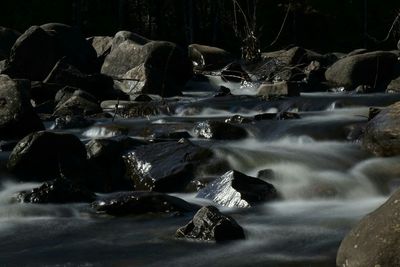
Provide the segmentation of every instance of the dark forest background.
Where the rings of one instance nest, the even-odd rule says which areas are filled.
[[[242,39],[234,33],[235,14],[232,0],[3,0],[0,11],[0,25],[24,32],[30,25],[39,25],[49,22],[61,22],[79,27],[86,36],[99,35],[113,35],[119,30],[129,30],[156,40],[168,40],[184,45],[196,43],[218,46],[239,54]],[[255,20],[255,34],[259,38],[262,51],[276,50],[294,44],[321,52],[334,51],[346,52],[355,48],[394,49],[399,37],[399,26],[395,29],[394,34],[385,42],[381,43],[371,38],[384,39],[393,21],[400,10],[400,0],[301,0],[297,1],[281,0],[237,0],[251,22]],[[287,19],[279,39],[274,45],[270,45],[279,32],[287,12]],[[236,11],[239,31],[244,24],[242,13]]]

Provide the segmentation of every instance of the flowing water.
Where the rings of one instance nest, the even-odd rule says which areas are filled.
[[[268,102],[250,95],[225,98],[208,98],[206,93],[192,91],[182,98],[173,115],[114,121],[100,121],[94,126],[82,131],[71,130],[85,141],[91,138],[112,136],[113,132],[106,129],[108,125],[123,125],[129,128],[129,135],[136,136],[146,127],[154,130],[165,129],[192,129],[194,123],[208,119],[224,119],[235,114],[250,116],[264,112],[295,111],[300,113],[302,120],[261,121],[245,126],[250,138],[240,141],[205,141],[194,138],[193,142],[211,148],[217,156],[228,161],[232,168],[252,176],[264,169],[272,169],[276,175],[267,182],[273,183],[283,198],[279,201],[263,204],[250,209],[236,209],[219,207],[222,211],[234,217],[245,230],[246,240],[223,244],[178,240],[174,239],[175,230],[189,221],[194,214],[179,216],[156,216],[152,215],[118,218],[97,216],[86,204],[51,205],[17,204],[10,201],[15,192],[35,187],[39,184],[18,184],[8,174],[2,174],[0,193],[0,266],[220,266],[335,266],[336,251],[343,237],[360,218],[375,209],[385,201],[400,177],[400,158],[377,158],[363,151],[357,138],[352,138],[357,131],[357,126],[367,122],[368,106],[385,106],[400,100],[400,95],[356,95],[327,93],[305,94],[297,98],[276,100]],[[195,198],[194,194],[176,194],[188,201],[204,205],[211,202]],[[9,153],[0,152],[0,164],[4,164]]]

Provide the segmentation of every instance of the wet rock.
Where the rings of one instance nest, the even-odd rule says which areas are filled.
[[[386,92],[389,93],[400,93],[400,77],[397,78],[391,81],[387,87]]]
[[[186,140],[181,140],[178,142],[164,142],[151,144],[139,147],[124,156],[129,175],[134,182],[136,190],[146,190],[162,192],[179,192],[184,190],[187,185],[194,177],[194,172],[198,166],[208,161],[213,156],[210,150],[197,146]]]
[[[32,132],[44,129],[43,125],[39,118],[34,111],[28,96],[29,86],[30,88],[29,81],[18,81],[10,79],[7,75],[0,75],[0,139],[13,139],[20,138]]]
[[[88,155],[88,161],[91,166],[94,179],[93,181],[89,181],[90,187],[94,192],[109,192],[129,190],[133,190],[133,182],[125,176],[126,170],[125,164],[122,155],[126,150],[134,148],[136,145],[129,140],[125,141],[125,139],[130,139],[129,137],[125,137],[122,139],[94,139],[87,143],[86,147]]]
[[[115,216],[137,215],[149,213],[179,213],[192,212],[198,210],[198,206],[189,203],[179,198],[162,193],[143,191],[136,191],[134,192],[122,192],[114,194],[111,196],[93,203],[93,207],[100,213],[104,213]]]
[[[100,104],[96,102],[92,102],[92,101],[84,97],[77,95],[73,95],[73,96],[64,102],[59,103],[56,107],[53,115],[57,117],[62,116],[74,116],[91,115],[95,114],[100,113],[103,111],[100,106]]]
[[[89,191],[83,187],[74,183],[69,180],[65,178],[57,178],[57,179],[47,182],[37,188],[35,188],[30,191],[26,191],[20,192],[17,196],[18,201],[26,203],[44,204],[51,203],[60,204],[78,202],[85,202],[89,203],[94,201],[96,198],[95,194]]]
[[[400,119],[400,102],[396,102],[396,103],[386,108],[380,112],[371,120],[369,122],[366,127],[365,132],[362,143],[363,148],[377,155],[382,156],[394,156],[400,154],[400,124],[398,123]]]
[[[12,29],[0,26],[0,60],[6,59],[9,55],[12,47],[21,34],[18,32]]]
[[[244,232],[241,226],[231,217],[223,214],[216,208],[212,206],[207,206],[202,208],[196,213],[191,221],[187,225],[180,228],[176,231],[175,237],[179,238],[183,238],[194,239],[205,241],[212,241],[221,242],[233,240],[239,240],[245,238]]]
[[[153,98],[148,95],[144,94],[141,94],[137,96],[134,99],[134,101],[141,102],[149,102],[153,101]]]
[[[87,42],[83,36],[75,29],[67,25],[55,23],[50,23],[40,26],[32,26],[17,39],[11,50],[10,56],[7,62],[5,73],[14,78],[26,78],[32,80],[40,81],[44,80],[58,60],[65,57],[67,61],[82,71],[87,72],[93,71],[93,63],[96,59],[96,53],[92,47]]]
[[[221,72],[221,76],[222,80],[226,81],[235,82],[237,83],[247,81],[251,81],[251,80],[248,74],[243,68],[241,64],[237,62],[233,62],[224,67]]]
[[[290,112],[281,112],[277,114],[276,119],[277,120],[287,120],[296,119],[300,119],[301,117],[298,113]]]
[[[253,121],[249,118],[247,118],[240,115],[235,115],[225,120],[225,123],[241,124],[244,123],[250,123]]]
[[[278,198],[278,194],[274,186],[260,179],[247,176],[237,171],[229,171],[222,176],[211,183],[203,189],[199,191],[196,197],[209,199],[223,206],[230,207],[235,207],[246,208],[264,201],[273,200]]]
[[[86,156],[86,151],[85,147],[76,136],[69,134],[58,134],[45,131],[41,131],[30,134],[21,140],[15,147],[10,155],[9,160],[7,165],[9,170],[16,175],[21,181],[45,181],[53,179],[63,174],[68,178],[77,180],[81,178],[85,175],[84,171],[87,163]]]
[[[224,86],[220,86],[219,90],[218,90],[214,96],[215,97],[220,97],[231,96],[232,94],[230,89]]]
[[[379,51],[346,57],[341,59],[328,68],[325,74],[327,80],[337,86],[342,86],[348,89],[354,89],[360,85],[366,85],[377,90],[382,90],[386,89],[391,80],[396,77],[396,68],[400,65],[396,53]]]
[[[231,124],[223,122],[215,121],[204,121],[206,122],[201,122],[197,124],[194,128],[194,133],[199,137],[208,139],[227,140],[235,140],[247,138],[248,134],[246,130],[238,126]]]
[[[222,68],[234,60],[234,57],[228,52],[220,48],[202,45],[196,44],[191,44],[188,48],[189,58],[193,63],[195,70],[217,70]]]
[[[269,180],[271,181],[275,179],[275,175],[273,170],[269,169],[265,169],[258,171],[257,178],[265,180]]]
[[[269,83],[265,83],[261,84],[258,90],[257,94],[266,97],[287,96],[299,96],[302,89],[301,89],[303,85],[301,82],[296,82],[282,81],[284,82]]]
[[[376,115],[378,115],[383,109],[384,108],[374,107],[370,107],[369,110],[368,117],[368,121],[369,121],[376,117]]]
[[[95,122],[94,120],[88,119],[83,116],[79,115],[73,115],[75,116],[67,115],[66,116],[56,117],[54,125],[54,129],[73,129],[86,128],[94,124]]]
[[[400,219],[400,191],[396,191],[383,205],[373,212],[364,217],[351,231],[343,240],[338,251],[337,258],[337,266],[355,267],[368,266],[400,266],[400,257],[398,253],[398,248],[400,245],[399,231]]]
[[[82,72],[78,69],[72,65],[66,62],[66,60],[62,59],[56,64],[44,81],[45,83],[49,83],[56,84],[60,86],[66,86],[78,88],[83,90],[95,96],[98,100],[113,99],[127,99],[127,96],[120,91],[114,89],[114,83],[112,78],[102,74],[96,73],[90,74],[86,74]]]

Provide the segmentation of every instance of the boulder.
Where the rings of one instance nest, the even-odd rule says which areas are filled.
[[[243,229],[232,217],[224,215],[216,208],[212,206],[207,206],[202,208],[196,213],[191,221],[187,225],[180,228],[176,231],[175,237],[180,238],[194,239],[204,241],[210,241],[223,242],[227,241],[244,239],[245,237]]]
[[[150,42],[150,40],[138,34],[128,31],[120,31],[116,33],[112,40],[112,49],[114,49],[118,47],[123,42],[128,40],[139,45],[144,45],[149,42]]]
[[[363,148],[379,156],[394,156],[400,154],[400,124],[398,123],[400,119],[400,102],[396,102],[396,103],[382,110],[369,121],[366,127],[362,143]]]
[[[81,142],[76,136],[69,134],[58,134],[45,131],[41,131],[30,134],[21,140],[15,147],[10,155],[7,165],[9,170],[17,176],[21,181],[46,181],[58,177],[62,174],[71,179],[78,180],[84,176],[87,163],[85,146]]]
[[[105,139],[94,139],[87,143],[86,146],[88,157],[88,161],[91,166],[92,173],[94,173],[94,180],[89,182],[91,184],[90,188],[96,192],[108,192],[132,190],[134,189],[133,182],[125,175],[126,171],[125,163],[122,156],[125,151],[134,148],[137,144],[133,143],[128,136],[120,139],[113,139],[109,138]]]
[[[328,68],[325,74],[327,81],[337,86],[345,87],[347,89],[355,89],[357,86],[362,85],[368,86],[376,90],[385,89],[392,79],[396,78],[397,70],[399,66],[398,56],[395,53],[382,51],[377,51],[357,55],[349,56],[341,59]]]
[[[181,140],[178,142],[164,142],[151,144],[139,147],[124,156],[125,161],[129,175],[134,182],[136,190],[146,190],[162,192],[179,192],[184,190],[187,185],[194,177],[194,172],[198,166],[206,162],[211,158],[212,154],[210,150],[197,146],[186,140]]]
[[[46,83],[39,81],[32,81],[31,84],[30,96],[31,100],[33,100],[35,105],[39,105],[48,101],[53,101],[58,91],[62,89],[64,87],[61,85],[50,83]]]
[[[102,68],[102,73],[115,77],[120,78],[122,82],[120,84],[121,88],[125,93],[132,94],[144,93],[145,94],[156,94],[165,97],[180,95],[182,89],[186,83],[192,76],[192,69],[189,64],[190,62],[183,50],[175,44],[169,42],[159,41],[152,41],[142,46],[130,41],[123,42],[107,56]]]
[[[64,102],[60,102],[56,107],[54,113],[52,115],[57,117],[62,116],[90,115],[101,113],[102,113],[102,110],[99,103],[98,102],[94,102],[87,98],[77,95],[73,95],[73,96]]]
[[[246,138],[248,135],[247,131],[243,128],[239,126],[228,123],[216,121],[204,121],[206,122],[201,122],[195,125],[193,132],[199,137],[208,139],[227,140],[237,140]]]
[[[257,91],[257,95],[265,96],[265,97],[286,96],[298,96],[300,95],[300,91],[302,91],[303,83],[299,82],[281,81],[283,82],[269,83],[262,83],[258,89]]]
[[[294,66],[301,65],[305,66],[307,65],[312,61],[316,60],[320,62],[324,62],[325,61],[324,56],[320,54],[313,51],[296,46],[289,49],[280,53],[276,56],[277,59],[283,62],[287,65]]]
[[[361,49],[356,49],[350,52],[346,55],[345,56],[345,57],[349,57],[357,55],[359,55],[363,54],[368,53],[368,50],[364,48],[359,48]]]
[[[386,92],[389,93],[400,93],[400,77],[397,78],[391,81],[387,87]]]
[[[197,44],[192,44],[188,46],[188,53],[189,57],[193,64],[195,70],[217,70],[222,68],[232,62],[234,59],[233,55],[226,51],[220,48],[208,46]]]
[[[400,266],[400,257],[398,250],[400,243],[400,192],[398,189],[384,204],[373,212],[364,217],[346,236],[342,242],[338,251],[337,258],[337,266],[354,267],[373,267],[380,266],[385,267]]]
[[[21,202],[27,203],[44,204],[50,203],[59,204],[78,202],[85,202],[89,203],[94,201],[96,198],[95,194],[94,194],[83,187],[74,183],[69,180],[65,178],[57,178],[57,179],[47,182],[40,186],[29,191],[25,191],[21,192],[17,195],[17,199]]]
[[[112,37],[108,36],[95,36],[87,38],[88,43],[92,45],[92,46],[95,50],[97,55],[97,58],[100,59],[104,60],[106,56],[110,53],[112,45],[113,39]]]
[[[42,122],[34,111],[29,99],[28,92],[30,88],[29,81],[18,81],[10,79],[7,75],[0,75],[0,139],[14,139],[21,138],[32,132],[45,129]]]
[[[0,60],[2,60],[8,58],[12,47],[21,34],[18,32],[12,29],[0,26]]]
[[[119,192],[93,203],[92,206],[100,213],[116,216],[137,215],[149,213],[179,213],[192,212],[198,210],[198,206],[189,203],[179,198],[162,193],[143,191],[136,191],[132,192]]]
[[[250,207],[258,203],[270,200],[278,199],[278,194],[274,186],[260,179],[247,176],[237,171],[230,171],[219,177],[221,178],[215,180],[199,191],[196,197],[201,198],[209,199],[220,205],[228,207],[234,207],[245,208]]]
[[[56,118],[54,122],[54,129],[73,129],[86,128],[94,124],[95,122],[94,120],[88,119],[81,115],[76,115],[70,116],[72,115],[67,115],[65,116],[61,116]]]
[[[75,29],[67,25],[55,23],[50,23],[40,26],[32,26],[17,39],[11,50],[10,55],[6,64],[6,68],[3,72],[14,78],[26,78],[32,80],[43,81],[59,59],[63,58],[83,72],[91,72],[95,71],[96,52],[79,32]]]

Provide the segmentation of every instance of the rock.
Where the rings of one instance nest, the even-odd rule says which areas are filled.
[[[179,192],[184,190],[187,185],[194,177],[194,172],[199,165],[206,162],[213,156],[210,150],[197,146],[186,140],[176,142],[164,142],[151,144],[139,147],[124,156],[129,175],[134,182],[136,190],[146,190],[162,192]]]
[[[281,112],[279,113],[264,113],[255,115],[254,118],[255,121],[268,120],[284,120],[295,119],[299,119],[301,118],[299,114],[298,113],[288,112]]]
[[[0,26],[0,60],[2,60],[8,58],[12,47],[21,34],[15,30]]]
[[[128,31],[120,31],[118,32],[117,32],[112,40],[112,48],[114,49],[118,47],[123,42],[128,40],[139,45],[144,45],[149,42],[150,42],[150,40],[138,34]]]
[[[149,139],[156,140],[177,140],[177,141],[183,138],[183,139],[187,139],[192,138],[192,137],[189,132],[185,131],[172,131],[170,132],[165,132],[155,133],[150,136]]]
[[[258,89],[258,90],[257,94],[263,96],[267,97],[282,96],[299,96],[303,84],[299,82],[295,82],[283,81],[284,82],[270,83],[262,83]]]
[[[250,123],[253,121],[249,118],[247,118],[240,115],[235,115],[225,120],[225,123],[241,124],[244,123]]]
[[[0,139],[14,139],[21,138],[32,132],[45,129],[39,118],[34,111],[29,99],[28,93],[30,85],[29,86],[29,81],[16,81],[11,79],[5,75],[0,75]]]
[[[269,169],[265,169],[258,171],[257,178],[264,180],[269,180],[271,181],[275,179],[275,175],[273,170]]]
[[[224,67],[221,72],[221,79],[224,81],[236,82],[237,83],[247,81],[251,81],[251,80],[248,74],[243,68],[241,64],[237,62],[233,62]]]
[[[250,177],[236,171],[229,171],[199,191],[196,197],[209,199],[220,205],[228,207],[235,207],[246,208],[265,201],[277,199],[278,195],[276,190],[273,185],[257,178]]]
[[[146,117],[150,116],[163,115],[167,115],[171,114],[170,106],[164,101],[141,102],[119,101],[104,101],[100,104],[104,111],[116,112],[118,116],[125,118]]]
[[[74,116],[91,115],[95,114],[102,113],[103,110],[101,109],[100,104],[96,102],[92,102],[92,101],[86,98],[81,96],[73,95],[72,97],[56,106],[53,116],[59,117],[60,116]]]
[[[245,238],[244,232],[241,226],[231,217],[223,214],[216,208],[212,206],[207,206],[202,208],[196,213],[191,221],[187,225],[180,228],[176,231],[175,237],[179,238],[183,238],[194,239],[205,241],[212,241],[221,242],[233,240],[239,240]]]
[[[81,142],[76,136],[69,134],[58,134],[45,131],[41,131],[30,134],[21,140],[13,150],[11,154],[7,165],[9,170],[16,175],[21,181],[46,181],[58,177],[62,174],[71,179],[78,180],[85,175],[84,171],[87,163],[85,146]]]
[[[38,188],[35,188],[30,191],[21,192],[17,195],[17,199],[21,202],[29,203],[44,204],[51,203],[60,204],[76,202],[85,202],[89,203],[94,201],[96,197],[93,193],[78,185],[65,178],[58,178],[52,181],[46,182]]]
[[[180,95],[183,87],[192,75],[192,70],[189,59],[183,50],[174,43],[159,41],[152,41],[142,46],[130,40],[123,42],[109,54],[106,58],[102,68],[102,73],[115,77],[122,78],[120,85],[123,91],[129,94],[136,94],[140,93],[149,94],[156,94],[166,97]]]
[[[215,97],[219,97],[232,96],[231,90],[228,88],[224,86],[220,86],[219,89],[214,96]]]
[[[31,98],[35,103],[35,105],[39,105],[48,101],[54,100],[55,96],[56,96],[57,92],[63,88],[64,87],[57,84],[47,83],[46,83],[39,81],[32,81],[31,84],[30,96]]]
[[[198,137],[202,137],[207,139],[228,140],[235,140],[247,138],[248,134],[246,130],[238,126],[231,124],[223,122],[215,121],[204,121],[206,122],[201,122],[197,124],[194,128],[194,132]]]
[[[299,47],[296,46],[289,49],[281,53],[277,56],[277,59],[283,62],[287,65],[293,66],[300,65],[308,65],[310,62],[315,60],[320,62],[324,62],[324,56],[320,54],[310,50]]]
[[[392,79],[396,78],[396,69],[399,65],[398,56],[391,52],[377,51],[346,57],[341,59],[328,68],[325,74],[327,81],[337,86],[341,86],[347,89],[354,89],[360,85],[365,85],[375,89],[376,90],[385,89]]]
[[[383,205],[373,212],[364,217],[351,231],[343,240],[338,251],[337,258],[337,266],[355,267],[400,266],[400,257],[398,253],[398,248],[400,245],[399,231],[400,219],[400,192],[398,189]]]
[[[364,48],[359,48],[361,49],[356,49],[347,54],[345,57],[349,57],[357,55],[359,55],[363,54],[368,53],[368,50]]]
[[[186,188],[185,187],[185,192],[186,192],[190,193],[197,192],[202,189],[215,180],[219,178],[220,177],[211,176],[209,177],[200,177],[196,178],[190,182]]]
[[[112,45],[113,39],[112,37],[106,36],[92,36],[94,37],[87,38],[87,40],[92,46],[95,50],[97,55],[98,60],[99,58],[103,60],[104,60],[106,56],[110,53]]]
[[[114,194],[111,196],[93,203],[93,205],[98,212],[116,216],[137,215],[149,213],[179,213],[192,212],[198,210],[198,206],[189,203],[179,198],[162,193],[142,191],[137,191],[133,192],[121,192]]]
[[[94,124],[95,122],[94,120],[88,119],[81,115],[76,115],[70,116],[72,115],[65,115],[67,116],[56,117],[54,125],[54,129],[73,129],[86,128]]]
[[[79,69],[84,72],[90,72],[95,71],[93,66],[96,60],[96,52],[79,32],[75,29],[67,25],[55,23],[50,23],[40,26],[32,26],[17,39],[11,50],[9,58],[6,65],[6,69],[4,72],[14,78],[26,78],[32,80],[43,81],[59,59],[66,57],[65,60]]]
[[[125,139],[112,139],[109,138],[105,139],[94,139],[87,143],[86,147],[88,155],[88,160],[92,170],[95,173],[93,181],[89,181],[91,189],[96,192],[109,192],[129,190],[134,190],[133,182],[125,176],[126,170],[125,164],[122,155],[125,150],[134,148],[136,146],[131,144],[127,147],[123,144],[129,144],[123,140]],[[131,139],[126,137],[124,138]]]
[[[228,52],[220,48],[202,45],[196,44],[191,44],[188,48],[189,59],[193,62],[193,65],[196,70],[217,70],[222,68],[227,65],[234,60],[234,57]]]
[[[400,77],[397,78],[391,81],[387,87],[386,92],[389,93],[400,93]]]
[[[362,143],[363,148],[379,156],[394,156],[400,154],[400,124],[398,123],[400,119],[400,102],[396,102],[396,103],[386,108],[377,114],[373,119],[369,121],[366,127]]]
[[[60,86],[66,86],[75,87],[81,89],[90,93],[100,100],[111,99],[127,99],[127,96],[120,91],[114,89],[114,83],[112,78],[102,74],[97,73],[91,74],[87,74],[83,73],[78,69],[72,65],[68,63],[63,59],[56,64],[44,81],[45,83],[49,83],[56,84]]]

